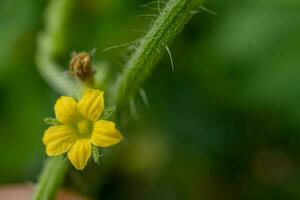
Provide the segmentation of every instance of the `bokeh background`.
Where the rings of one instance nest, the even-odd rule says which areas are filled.
[[[82,172],[71,170],[65,182],[65,186],[92,198],[101,199],[114,199],[231,200],[235,199],[252,200],[292,200],[300,199],[300,77],[300,0],[206,0],[205,7],[217,12],[217,16],[202,10],[195,16],[170,48],[172,52],[176,71],[171,70],[170,60],[167,54],[144,85],[150,104],[148,109],[137,96],[137,115],[125,114],[120,125],[126,139],[119,145],[102,150],[103,155],[100,166],[90,162],[86,170]],[[44,12],[49,2],[36,0],[0,0],[0,184],[4,185],[36,181],[46,156],[41,140],[44,131],[47,126],[43,122],[44,117],[53,116],[53,105],[59,94],[51,89],[41,77],[36,69],[35,58],[37,34],[44,28]],[[103,63],[115,73],[121,72],[126,55],[126,47],[116,49],[103,53],[102,50],[113,45],[125,43],[141,37],[151,24],[151,18],[138,15],[157,13],[155,3],[145,7],[141,6],[150,1],[142,0],[75,0],[75,8],[66,41],[67,47],[61,63],[67,71],[67,61],[72,51],[87,51],[98,48],[94,61]]]

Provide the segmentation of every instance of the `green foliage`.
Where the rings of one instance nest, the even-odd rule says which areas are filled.
[[[104,155],[99,166],[90,161],[88,167],[82,174],[71,170],[65,181],[65,186],[96,199],[174,199],[195,199],[228,200],[237,199],[294,200],[299,199],[299,172],[300,108],[299,77],[300,71],[299,42],[300,2],[296,0],[230,0],[226,1],[210,0],[205,2],[205,7],[216,12],[217,16],[208,13],[201,8],[170,47],[176,68],[175,72],[171,71],[169,58],[166,52],[152,74],[142,85],[147,95],[151,109],[146,108],[139,97],[135,95],[136,111],[139,118],[133,119],[128,111],[119,113],[120,127],[125,138],[121,145],[110,149],[100,149]],[[73,89],[73,81],[68,87],[51,89],[37,72],[34,57],[43,67],[49,59],[39,60],[35,55],[43,49],[36,41],[39,34],[46,26],[43,20],[49,1],[27,0],[2,0],[0,8],[0,119],[0,180],[1,184],[25,183],[29,180],[35,182],[45,156],[44,149],[41,139],[43,133],[48,126],[43,123],[45,116],[53,116],[53,105],[58,96]],[[99,0],[75,1],[63,30],[63,48],[50,59],[60,75],[62,82],[71,78],[63,71],[68,69],[69,56],[74,51],[89,51],[97,47],[94,63],[101,66],[96,68],[100,83],[97,87],[111,91],[111,86],[121,73],[133,50],[122,44],[142,38],[157,17],[136,17],[142,14],[158,15],[158,4],[149,0]],[[116,45],[121,47],[104,52],[102,50]],[[133,98],[125,95],[123,103]],[[160,0],[162,10],[166,1]],[[135,42],[134,50],[141,42]],[[106,91],[105,97],[113,97]]]
[[[202,4],[202,0],[171,0],[161,12],[159,17],[153,24],[149,31],[142,40],[129,60],[125,71],[120,77],[116,90],[113,94],[116,98],[112,105],[118,105],[128,96],[133,95],[150,73],[162,56],[168,46],[180,32],[191,17],[194,10],[199,8]],[[68,19],[68,14],[72,5],[71,1],[55,0],[49,5],[45,31],[40,37],[38,42],[39,48],[37,54],[37,63],[42,74],[54,89],[57,89],[66,94],[80,94],[81,90],[77,89],[75,84],[63,78],[53,60],[58,53],[64,48],[64,28],[65,24]],[[46,199],[53,199],[63,179],[66,172],[66,162],[59,167],[51,163],[56,162],[50,159],[43,170],[37,186],[37,190],[34,198],[35,200]],[[99,163],[99,154],[98,149],[93,148],[92,155],[96,163]],[[108,118],[115,109],[113,106],[110,112],[105,112],[104,118]],[[54,179],[49,179],[49,173],[53,174]],[[48,119],[46,122],[56,123]]]

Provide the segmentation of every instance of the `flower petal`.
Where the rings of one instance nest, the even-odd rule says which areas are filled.
[[[78,170],[82,170],[86,165],[88,160],[91,155],[91,144],[90,139],[86,138],[81,139],[77,140],[68,153],[68,156],[70,160],[74,167]]]
[[[65,125],[60,125],[58,126],[53,126],[47,129],[43,137],[43,142],[46,147],[46,151],[47,155],[52,156],[58,155],[67,152],[75,142],[76,140],[76,134],[73,129],[69,126]]]
[[[55,113],[56,117],[61,123],[68,124],[76,121],[80,115],[77,109],[77,103],[73,98],[65,96],[61,96],[56,102],[55,107]]]
[[[99,146],[105,147],[113,145],[119,142],[123,139],[123,137],[119,131],[116,128],[114,123],[109,121],[103,120],[99,120],[95,122],[93,131],[92,133],[91,140],[94,145]]]
[[[103,96],[104,92],[99,90],[87,89],[79,102],[77,106],[80,113],[84,116],[94,121],[95,121],[98,119],[102,112],[104,108],[104,100]]]

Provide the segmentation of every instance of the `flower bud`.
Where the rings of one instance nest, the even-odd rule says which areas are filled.
[[[92,84],[93,82],[93,73],[91,65],[92,63],[92,55],[86,52],[82,52],[78,53],[73,53],[69,65],[69,69],[72,75],[82,81],[87,84]]]

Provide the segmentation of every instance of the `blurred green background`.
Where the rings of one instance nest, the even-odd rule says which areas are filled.
[[[247,200],[272,199],[289,200],[300,199],[300,66],[300,0],[207,0],[204,6],[218,13],[213,15],[203,11],[196,15],[171,47],[175,68],[173,73],[167,53],[144,87],[150,103],[149,110],[137,96],[137,116],[123,115],[121,126],[126,139],[122,144],[104,150],[100,165],[90,163],[84,172],[71,171],[66,180],[65,185],[87,196],[98,199],[150,199],[227,200],[240,199]],[[37,36],[44,26],[44,12],[49,2],[36,0],[0,0],[0,158],[0,183],[4,185],[34,181],[40,172],[45,155],[41,139],[46,126],[43,122],[44,117],[53,116],[53,105],[59,94],[52,90],[39,75],[34,62]],[[66,40],[67,48],[62,62],[67,70],[67,61],[72,51],[89,51],[94,48],[98,49],[94,62],[103,62],[114,72],[120,72],[126,59],[126,47],[116,49],[103,53],[102,50],[113,45],[125,43],[141,37],[151,24],[151,18],[143,17],[138,15],[157,13],[155,3],[145,7],[141,6],[149,1],[144,0],[75,0],[75,8]]]

